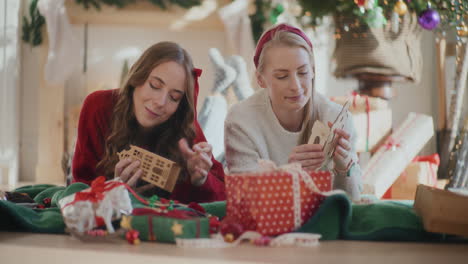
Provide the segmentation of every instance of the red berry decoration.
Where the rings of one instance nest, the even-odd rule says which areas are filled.
[[[359,6],[359,7],[363,7],[365,5],[366,1],[367,0],[354,0],[355,4]]]
[[[125,236],[128,243],[134,245],[136,245],[140,243],[139,235],[139,231],[135,230],[131,230],[127,231]]]
[[[213,234],[218,233],[218,232],[220,228],[220,222],[218,218],[219,217],[213,216],[209,218],[209,226],[210,234]]]
[[[231,220],[232,219],[226,218],[222,220],[220,226],[220,231],[223,236],[225,236],[228,234],[232,234],[234,238],[234,240],[244,233],[244,229],[242,225]]]
[[[51,205],[51,198],[44,198],[43,201],[43,205],[47,208],[49,208]]]

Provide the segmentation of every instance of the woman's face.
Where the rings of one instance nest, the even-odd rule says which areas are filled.
[[[308,52],[303,48],[299,47],[273,46],[264,51],[264,63],[263,72],[257,74],[257,79],[260,86],[267,89],[273,108],[276,110],[284,112],[296,112],[302,109],[310,99],[312,86],[312,81],[314,77],[313,66]]]
[[[186,89],[186,74],[184,68],[176,62],[170,61],[156,66],[151,72],[148,78],[143,85],[136,87],[133,96],[134,109],[136,118],[139,124],[145,129],[151,129],[167,121],[176,111],[181,101],[185,95]]]

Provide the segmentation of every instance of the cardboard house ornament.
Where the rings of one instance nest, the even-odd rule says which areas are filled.
[[[136,146],[131,145],[129,150],[124,150],[117,153],[120,160],[124,159],[129,158],[140,161],[140,168],[143,170],[141,179],[156,186],[169,192],[172,192],[179,176],[181,168],[178,164],[170,160],[146,150]]]
[[[350,103],[349,99],[343,106],[340,112],[330,128],[325,124],[318,120],[315,121],[313,126],[311,135],[309,139],[308,144],[318,144],[322,145],[322,150],[325,154],[325,159],[322,164],[321,168],[328,166],[328,164],[333,157],[337,144],[337,139],[335,129],[344,129],[346,123],[349,117],[348,109],[349,109]],[[348,162],[352,162],[351,160]]]

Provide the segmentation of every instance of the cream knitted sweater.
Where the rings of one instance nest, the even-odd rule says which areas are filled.
[[[231,107],[225,122],[225,142],[226,160],[229,173],[235,173],[253,171],[258,170],[258,159],[267,159],[275,162],[278,166],[287,164],[289,156],[292,150],[297,144],[301,132],[289,132],[282,127],[273,111],[268,95],[265,89],[261,89],[247,99]],[[357,163],[350,172],[350,176],[338,174],[334,175],[333,188],[345,190],[350,197],[354,200],[358,200],[361,187],[361,171]],[[332,102],[321,94],[315,93],[318,111],[318,119],[327,125],[327,122],[334,122],[342,106]],[[351,138],[353,158],[357,161],[356,153],[354,148],[355,134],[352,122],[349,118],[344,130],[351,132]],[[334,166],[333,161],[330,166]]]

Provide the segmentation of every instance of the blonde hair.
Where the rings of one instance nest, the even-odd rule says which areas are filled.
[[[191,58],[187,52],[177,44],[172,42],[160,42],[148,48],[140,57],[131,68],[122,87],[119,90],[116,103],[113,111],[109,134],[105,141],[105,145],[104,154],[101,160],[97,165],[97,169],[108,178],[113,178],[114,168],[118,160],[116,153],[124,149],[128,148],[130,144],[136,144],[135,132],[139,126],[135,116],[134,109],[133,95],[135,88],[145,83],[154,68],[163,63],[171,61],[176,62],[184,68],[186,76],[186,92],[175,113],[165,122],[156,127],[153,131],[156,138],[152,138],[152,142],[146,142],[151,151],[174,161],[181,165],[184,164],[178,145],[178,141],[182,138],[186,138],[191,147],[194,137],[195,139],[194,120],[195,109],[194,102],[194,80],[193,75],[194,67]]]
[[[272,47],[282,46],[291,47],[298,47],[302,48],[307,51],[311,63],[314,62],[314,56],[313,52],[312,47],[308,45],[304,38],[296,34],[283,29],[278,29],[271,38],[271,40],[264,44],[263,48],[259,56],[257,70],[258,73],[262,73],[264,69],[265,65],[265,55],[266,51]],[[318,112],[316,104],[314,102],[315,98],[314,79],[312,79],[311,97],[309,101],[304,107],[304,115],[302,123],[302,132],[298,140],[298,144],[306,144],[310,138],[313,123],[318,119]],[[315,66],[313,66],[312,71],[315,77]],[[262,39],[267,30],[260,39]]]

